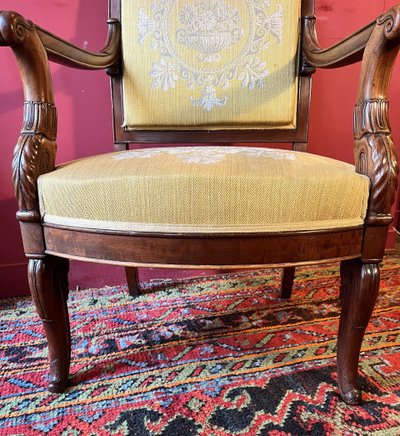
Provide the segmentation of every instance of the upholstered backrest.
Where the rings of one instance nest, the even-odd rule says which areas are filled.
[[[301,7],[301,0],[121,0],[123,71],[122,82],[123,92],[122,119],[125,130],[180,130],[191,129],[200,130],[296,128],[296,117],[298,93],[298,47]]]

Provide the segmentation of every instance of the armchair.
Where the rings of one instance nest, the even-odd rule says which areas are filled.
[[[23,125],[13,158],[13,180],[19,207],[18,214],[25,252],[29,260],[28,275],[31,293],[48,339],[50,368],[48,390],[61,393],[68,385],[71,345],[67,304],[69,259],[124,265],[132,295],[139,289],[136,267],[161,265],[194,268],[252,268],[267,265],[283,267],[282,297],[289,297],[296,265],[341,261],[341,310],[337,351],[338,381],[342,399],[349,404],[359,404],[362,396],[357,384],[358,362],[361,343],[379,290],[379,264],[383,257],[398,175],[397,156],[390,135],[387,95],[391,71],[399,49],[400,29],[400,5],[334,46],[324,50],[317,42],[313,0],[265,1],[258,0],[156,1],[109,0],[109,34],[104,49],[98,53],[87,52],[58,38],[14,12],[0,11],[0,45],[11,47],[19,65],[25,97]],[[48,60],[75,68],[90,70],[105,69],[111,77],[114,115],[114,136],[116,152],[82,159],[55,167],[57,115]],[[336,68],[363,60],[354,117],[354,146],[355,166],[304,152],[307,144],[311,76],[317,68]],[[241,147],[237,143],[292,143],[292,151],[257,147]],[[158,144],[157,148],[128,149],[131,144]]]

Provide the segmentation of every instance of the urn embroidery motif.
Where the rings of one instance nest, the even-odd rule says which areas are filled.
[[[210,1],[197,1],[193,4],[186,5],[180,12],[180,21],[185,27],[177,30],[177,40],[181,43],[201,53],[197,57],[198,61],[211,63],[221,60],[220,51],[236,43],[241,37],[243,32],[240,27],[240,17],[238,9],[230,8],[226,1],[215,0]]]
[[[267,64],[259,55],[268,49],[271,43],[280,44],[282,39],[283,25],[283,8],[279,3],[273,11],[270,0],[244,0],[240,2],[220,0],[195,0],[183,2],[178,0],[153,0],[147,9],[141,8],[138,14],[138,43],[143,46],[150,37],[152,49],[158,52],[159,56],[148,73],[152,80],[152,88],[160,88],[165,92],[175,88],[177,81],[184,81],[189,89],[201,88],[202,94],[200,98],[190,97],[193,106],[211,111],[227,104],[230,98],[226,95],[217,95],[235,85],[234,81],[239,82],[239,86],[250,91],[258,87],[264,87],[269,73]],[[186,49],[191,54],[190,58],[182,55],[182,49]],[[178,27],[172,31],[171,22],[174,18]]]

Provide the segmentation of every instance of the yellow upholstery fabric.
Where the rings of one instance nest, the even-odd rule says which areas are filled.
[[[298,87],[296,72],[300,10],[301,0],[121,0],[122,30],[124,109],[124,125],[126,129],[189,129],[194,127],[208,129],[251,128],[295,128]]]
[[[38,179],[41,213],[44,222],[78,227],[133,231],[177,232],[274,232],[339,228],[362,225],[366,212],[369,187],[369,179],[354,172],[354,166],[327,158],[305,153],[252,147],[203,147],[172,147],[144,149],[105,154],[68,163],[51,173],[43,175]]]

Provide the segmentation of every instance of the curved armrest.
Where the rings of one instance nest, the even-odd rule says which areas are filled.
[[[314,67],[321,68],[334,68],[349,65],[356,62],[361,61],[364,50],[369,40],[376,23],[376,20],[370,23],[336,44],[328,48],[322,48],[319,44],[315,24],[316,20],[315,17],[305,17],[303,27],[303,52],[306,63]]]
[[[24,32],[28,29],[36,32],[44,47],[50,60],[70,67],[82,69],[104,69],[113,67],[114,70],[118,65],[120,50],[120,22],[116,19],[111,19],[107,20],[108,28],[107,40],[103,49],[99,52],[91,52],[78,47],[70,43],[25,19],[17,13],[12,11],[0,11],[0,45],[5,45],[14,46],[21,43],[20,37],[23,37]],[[18,27],[14,33],[12,26],[15,19]]]
[[[117,66],[118,66],[120,50],[120,22],[116,19],[110,19],[107,21],[108,27],[108,34],[105,46],[100,52],[91,52],[80,48],[64,40],[40,27],[35,25],[36,32],[41,40],[50,60],[54,62],[74,68],[95,70],[98,69],[110,69],[112,66],[114,73]]]
[[[372,22],[333,46],[325,49],[319,46],[315,26],[315,17],[305,17],[303,25],[303,50],[305,69],[306,74],[309,67],[326,68],[335,68],[363,60],[359,84],[357,101],[354,112],[354,133],[355,141],[354,148],[356,169],[359,173],[367,175],[370,179],[371,185],[367,223],[374,225],[386,225],[391,222],[390,211],[395,197],[398,170],[397,155],[391,136],[388,111],[388,90],[392,71],[400,46],[400,5],[392,8]]]

